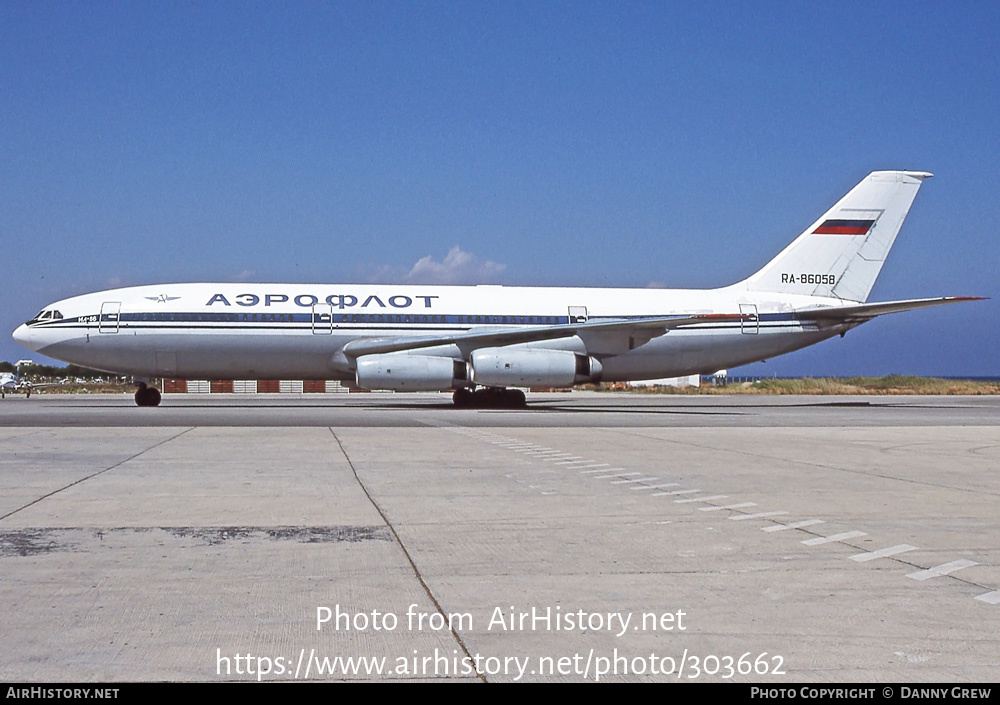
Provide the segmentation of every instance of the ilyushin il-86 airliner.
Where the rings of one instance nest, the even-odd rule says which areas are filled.
[[[414,286],[185,283],[130,287],[82,295],[51,303],[12,334],[26,348],[60,360],[137,378],[136,404],[158,406],[161,393],[147,383],[152,378],[203,379],[326,379],[350,381],[367,390],[453,391],[456,406],[523,406],[526,398],[518,388],[651,379],[706,373],[763,360],[820,342],[884,314],[969,300],[977,297],[948,297],[867,303],[868,296],[926,173],[910,171],[876,171],[869,175],[761,269],[737,284],[710,290],[477,286]]]

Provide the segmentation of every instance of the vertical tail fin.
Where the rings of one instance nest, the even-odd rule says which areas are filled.
[[[739,285],[750,291],[803,294],[830,297],[859,302],[866,301],[906,215],[923,180],[933,175],[925,172],[895,171],[877,171],[870,174],[764,267]]]

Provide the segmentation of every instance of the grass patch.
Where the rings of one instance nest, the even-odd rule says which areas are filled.
[[[724,386],[703,385],[699,387],[679,387],[661,386],[626,388],[630,391],[642,393],[690,395],[758,394],[765,395],[1000,395],[1000,383],[946,379],[903,375],[889,375],[884,377],[805,378],[788,379],[768,378],[753,382],[730,383]]]

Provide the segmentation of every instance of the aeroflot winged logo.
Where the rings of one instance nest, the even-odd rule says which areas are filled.
[[[181,297],[174,296],[170,296],[166,294],[161,294],[157,296],[145,297],[145,299],[159,303],[164,303],[175,300],[179,299]]]
[[[851,220],[831,219],[825,221],[813,231],[813,234],[842,235],[866,235],[874,224],[876,220]]]
[[[206,306],[218,305],[227,306],[237,305],[247,307],[260,305],[269,306],[292,302],[299,307],[308,308],[318,305],[326,305],[341,309],[357,307],[362,308],[383,308],[405,309],[413,306],[426,309],[432,307],[432,301],[440,297],[436,295],[419,296],[395,295],[384,297],[370,295],[362,299],[352,294],[330,294],[324,298],[311,294],[300,294],[292,296],[284,293],[268,293],[261,295],[250,293],[242,293],[232,297],[233,303],[223,293],[217,293],[208,300]]]

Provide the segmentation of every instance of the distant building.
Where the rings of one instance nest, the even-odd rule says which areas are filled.
[[[690,386],[700,387],[700,375],[689,375],[689,376],[649,380],[635,381],[629,382],[629,386],[636,387],[659,386],[684,387]]]
[[[251,393],[342,393],[364,391],[334,380],[179,380],[166,378],[163,382],[163,394],[182,393]]]

